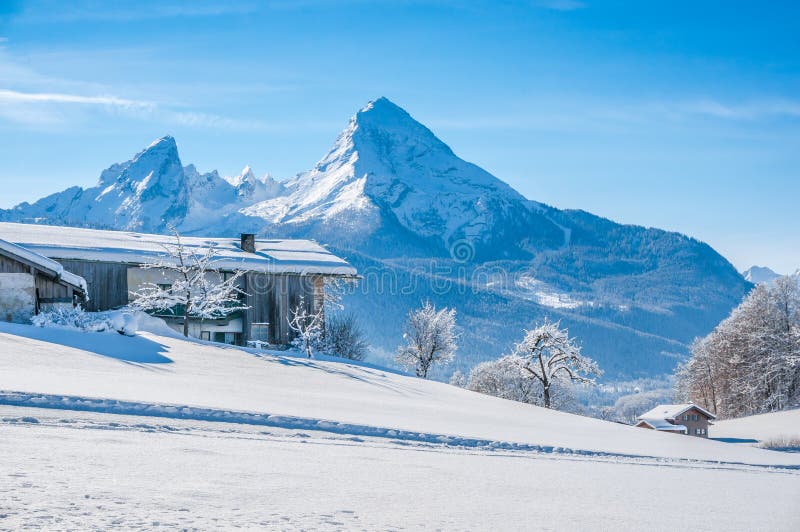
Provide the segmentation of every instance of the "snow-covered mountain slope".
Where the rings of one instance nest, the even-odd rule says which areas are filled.
[[[486,396],[446,384],[405,376],[377,367],[324,360],[309,360],[284,354],[257,354],[246,350],[140,331],[134,338],[112,333],[91,333],[0,323],[0,403],[5,404],[126,413],[148,413],[161,417],[208,419],[325,431],[354,436],[373,436],[427,443],[436,442],[468,447],[519,448],[568,454],[610,454],[628,457],[653,457],[746,463],[756,465],[800,465],[800,456],[734,446],[697,438],[683,438]]]
[[[430,243],[434,249],[445,252],[459,241],[467,241],[478,258],[503,258],[527,256],[520,251],[558,248],[565,243],[567,237],[563,229],[542,214],[547,208],[526,199],[506,184],[482,169],[459,158],[428,129],[386,98],[381,98],[369,104],[355,115],[329,151],[312,169],[289,180],[285,184],[288,194],[247,208],[244,213],[263,218],[273,224],[283,225],[285,230],[311,231],[342,243],[366,245],[377,250],[383,248],[374,245],[377,234],[393,232],[393,236],[412,236],[417,240]],[[422,256],[429,255],[429,249],[423,248]],[[383,256],[393,252],[384,248]]]
[[[358,111],[327,154],[310,170],[285,181],[255,178],[248,167],[237,177],[224,178],[213,172],[202,174],[192,166],[182,167],[172,138],[162,139],[127,163],[117,164],[103,172],[99,186],[88,190],[73,188],[33,203],[0,212],[0,219],[161,232],[168,220],[188,235],[231,236],[248,231],[270,236],[318,239],[361,269],[365,281],[345,302],[361,318],[377,353],[389,360],[401,338],[401,325],[408,310],[424,299],[457,308],[463,346],[456,367],[465,370],[478,361],[499,356],[529,327],[545,316],[560,320],[581,338],[586,353],[599,361],[609,380],[670,373],[694,337],[706,334],[739,302],[752,285],[708,245],[681,234],[616,223],[582,211],[560,210],[525,198],[501,180],[460,158],[428,129],[390,101],[382,97]],[[163,190],[175,190],[168,202]]]
[[[743,273],[743,275],[746,280],[754,284],[766,284],[771,282],[780,277],[780,275],[768,267],[753,266]]]
[[[196,227],[205,228],[228,215],[240,220],[235,213],[244,206],[256,201],[263,201],[281,192],[282,186],[269,176],[262,179],[256,178],[249,166],[236,178],[224,179],[215,171],[201,174],[194,165],[182,166],[175,140],[168,135],[157,140],[127,162],[114,164],[102,172],[97,185],[87,189],[73,187],[42,199],[32,204],[23,203],[9,210],[0,211],[0,220],[97,228],[120,229],[147,232],[165,232],[169,223],[188,231]]]
[[[165,229],[165,222],[184,219],[189,199],[189,192],[174,138],[164,137],[155,141],[131,160],[121,164],[115,164],[102,172],[97,186],[85,190],[74,187],[42,199],[33,204],[24,203],[2,214],[4,220],[20,220],[69,225],[161,231]]]

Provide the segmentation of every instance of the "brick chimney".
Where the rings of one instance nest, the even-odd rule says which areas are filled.
[[[251,253],[255,253],[256,249],[255,248],[255,235],[250,233],[241,233],[241,249],[245,252]]]

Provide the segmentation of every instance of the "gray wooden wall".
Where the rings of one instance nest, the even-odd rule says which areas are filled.
[[[79,260],[58,259],[65,269],[84,278],[87,282],[89,299],[84,305],[85,310],[94,312],[115,309],[127,305],[128,301],[128,288],[127,273],[128,265],[116,263],[83,261]]]
[[[288,321],[291,315],[291,310],[298,306],[301,296],[308,312],[313,312],[322,301],[320,293],[324,279],[320,276],[276,275],[259,273],[246,273],[242,287],[246,294],[245,305],[251,307],[244,312],[243,329],[243,338],[245,342],[250,339],[251,323],[269,323],[268,341],[273,344],[284,345],[289,344],[296,335],[290,328]]]

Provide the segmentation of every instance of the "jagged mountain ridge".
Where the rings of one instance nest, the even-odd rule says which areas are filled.
[[[101,174],[99,186],[84,190],[75,187],[36,202],[0,212],[0,219],[7,220],[163,232],[169,222],[185,233],[214,236],[250,232],[273,236],[316,238],[369,272],[360,291],[349,298],[351,308],[363,317],[374,344],[388,357],[400,338],[403,315],[424,298],[457,307],[463,331],[461,367],[502,354],[520,334],[521,330],[546,315],[559,319],[581,334],[586,350],[618,378],[668,372],[684,354],[692,337],[706,333],[736,305],[750,286],[727,261],[706,244],[676,233],[616,223],[582,211],[563,211],[525,198],[504,182],[458,156],[432,132],[384,97],[357,112],[328,153],[310,170],[280,183],[269,177],[257,179],[247,166],[241,175],[225,179],[214,171],[202,175],[191,165],[183,167],[171,136],[160,139],[126,163],[115,164]],[[387,291],[386,282],[398,285]]]

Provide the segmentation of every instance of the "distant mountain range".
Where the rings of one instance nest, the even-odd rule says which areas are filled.
[[[365,274],[363,283],[345,302],[361,318],[379,357],[389,358],[400,340],[403,316],[424,299],[457,307],[462,334],[458,368],[465,369],[478,361],[500,356],[529,327],[545,316],[558,319],[581,339],[586,354],[598,360],[610,380],[666,374],[686,355],[689,341],[710,331],[742,298],[752,285],[707,244],[677,233],[616,223],[583,211],[558,209],[527,199],[490,173],[461,159],[429,130],[389,100],[381,98],[360,109],[323,158],[310,170],[280,182],[268,176],[258,179],[248,167],[239,176],[223,178],[215,171],[202,174],[191,165],[183,166],[173,137],[160,138],[128,162],[113,165],[103,172],[95,188],[74,188],[0,212],[0,220],[159,232],[172,222],[184,233],[223,236],[252,231],[264,236],[315,238],[345,257]]]

